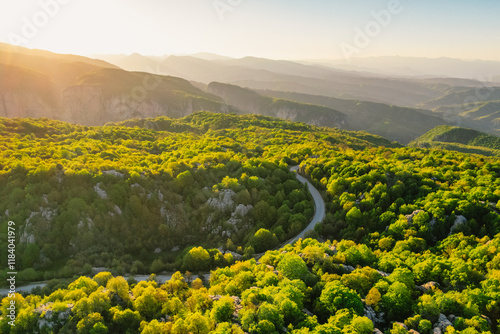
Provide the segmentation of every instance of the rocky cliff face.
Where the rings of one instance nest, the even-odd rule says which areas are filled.
[[[50,105],[36,94],[27,92],[18,92],[0,91],[0,117],[39,117],[58,118],[58,111],[56,107]]]
[[[185,116],[198,111],[226,112],[235,110],[224,103],[219,97],[209,94],[194,86],[188,81],[180,78],[136,72],[128,72],[121,69],[95,66],[91,59],[86,65],[80,62],[60,61],[54,59],[34,57],[15,65],[0,64],[0,117],[43,117],[91,126],[104,124],[108,122],[118,122],[133,118],[151,118],[161,116],[176,118]],[[15,59],[22,60],[24,56],[14,55]]]
[[[229,112],[234,110],[222,103],[201,100],[191,97],[182,98],[180,102],[170,103],[164,99],[159,101],[152,98],[135,99],[129,94],[119,94],[108,96],[99,85],[75,85],[64,89],[53,103],[48,103],[35,92],[17,91],[6,91],[0,92],[0,117],[32,117],[36,118],[43,117],[91,126],[103,125],[108,122],[117,122],[134,118],[147,118],[165,116],[176,118],[186,116],[200,110],[216,112]]]
[[[120,94],[108,97],[104,94],[100,86],[84,85],[68,87],[62,94],[61,110],[64,110],[64,120],[89,125],[101,125],[107,122],[116,122],[128,119],[135,118],[155,117],[164,115],[169,116],[176,116],[170,114],[168,106],[160,104],[153,100],[149,100],[137,101],[125,94]]]
[[[320,127],[325,126],[338,128],[343,129],[347,127],[347,119],[346,115],[339,113],[330,112],[318,113],[314,113],[304,108],[282,107],[275,109],[275,116],[283,119],[287,119],[293,121],[298,121],[313,125]]]

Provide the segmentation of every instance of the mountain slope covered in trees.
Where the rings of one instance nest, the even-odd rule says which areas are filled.
[[[180,119],[163,118],[132,120],[101,127],[83,127],[55,121],[27,119],[2,119],[0,130],[2,148],[0,205],[2,241],[5,245],[5,221],[16,221],[20,280],[91,274],[92,265],[110,268],[114,275],[158,272],[179,267],[186,275],[177,272],[167,284],[129,281],[106,272],[78,279],[66,286],[47,287],[30,296],[16,295],[16,327],[8,326],[7,310],[9,299],[2,299],[1,333],[59,332],[64,333],[294,333],[371,333],[375,328],[392,333],[497,333],[500,314],[500,211],[500,162],[497,158],[446,151],[403,147],[367,133],[333,130],[261,116],[224,115],[202,112]],[[328,215],[310,236],[329,241],[304,240],[266,254],[258,261],[251,259],[252,254],[274,246],[305,225],[313,210],[306,191],[289,172],[288,165],[300,164],[300,172],[322,191]],[[213,269],[209,282],[191,279],[191,274]]]
[[[394,105],[364,101],[334,98],[326,96],[302,94],[293,92],[263,90],[259,93],[270,97],[279,98],[329,107],[339,111],[346,115],[348,125],[348,129],[359,130],[364,130],[368,132],[382,136],[389,139],[397,141],[402,144],[406,144],[426,132],[438,125],[447,124],[441,117],[432,114],[429,110],[401,107]]]
[[[438,126],[410,143],[409,146],[416,147],[435,148],[439,148],[469,153],[500,156],[500,137],[494,136],[471,129],[459,127],[445,126]]]
[[[212,82],[207,87],[208,92],[223,98],[226,103],[236,107],[244,113],[259,114],[287,119],[294,121],[307,123],[319,126],[337,127],[343,129],[348,128],[347,119],[346,115],[334,109],[317,105],[294,102],[289,100],[272,98],[262,95],[249,89],[245,89],[237,86],[227,84]]]
[[[260,116],[238,116],[202,112],[180,119],[161,118],[131,121],[99,127],[87,127],[43,119],[1,119],[0,130],[2,151],[0,183],[2,236],[5,240],[6,223],[10,220],[17,222],[18,252],[22,258],[20,280],[24,281],[63,276],[89,271],[93,267],[111,267],[119,273],[158,271],[191,266],[184,263],[182,251],[200,245],[213,250],[210,261],[202,264],[199,269],[208,268],[211,261],[227,261],[216,248],[222,246],[240,256],[246,256],[272,248],[301,232],[315,212],[309,194],[289,170],[289,164],[314,154],[312,150],[360,149],[382,145],[399,146],[382,138],[364,133],[347,132]]]

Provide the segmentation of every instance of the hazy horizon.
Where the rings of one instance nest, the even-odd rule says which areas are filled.
[[[204,2],[151,0],[140,2],[130,0],[88,1],[84,3],[70,0],[30,0],[1,6],[0,17],[3,23],[0,33],[1,42],[57,52],[89,56],[99,54],[128,54],[137,53],[154,56],[206,52],[236,58],[248,56],[275,59],[298,60],[329,60],[389,56],[436,58],[446,57],[469,60],[487,60],[500,61],[500,36],[494,32],[500,31],[500,22],[496,16],[500,9],[500,3],[490,0],[477,2],[448,0],[437,3],[429,1],[396,0],[351,2],[339,1],[317,1],[305,3],[298,0],[255,1],[237,0],[212,0]]]

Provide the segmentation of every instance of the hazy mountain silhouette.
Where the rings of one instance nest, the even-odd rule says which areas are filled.
[[[232,84],[253,89],[263,89],[298,92],[299,93],[369,101],[411,107],[422,107],[429,101],[440,98],[456,87],[480,87],[494,84],[477,80],[449,78],[436,71],[434,76],[422,75],[415,77],[415,69],[406,67],[404,71],[396,72],[400,76],[392,77],[387,74],[375,74],[376,69],[356,67],[357,71],[342,69],[336,68],[322,64],[308,64],[297,62],[250,57],[235,59],[216,55],[188,56],[169,56],[162,60],[158,57],[139,56],[134,54],[113,62],[127,70],[139,70],[154,69],[154,73],[181,77],[206,84],[214,81]],[[489,65],[495,66],[496,62],[479,62],[485,69]],[[434,67],[439,67],[439,64],[427,66],[427,70],[432,71]],[[456,67],[466,62],[459,60],[454,61]],[[422,63],[426,63],[429,59],[421,59]]]
[[[79,56],[58,54],[46,51],[12,47],[6,44],[0,44],[0,68],[2,72],[0,79],[0,116],[47,117],[90,125],[96,125],[128,119],[160,116],[181,117],[200,110],[219,112],[251,113],[268,115],[320,125],[368,131],[406,144],[438,125],[462,125],[495,134],[500,125],[500,90],[493,85],[470,79],[442,78],[402,78],[336,69],[322,65],[249,57],[237,59],[206,53],[187,56],[150,57],[138,54],[104,56],[114,63]],[[469,99],[480,94],[480,99]]]
[[[476,60],[464,60],[444,57],[438,58],[402,57],[395,56],[393,57],[387,56],[385,57],[377,57],[351,58],[347,64],[345,60],[341,60],[329,62],[333,67],[350,70],[365,71],[369,71],[387,75],[407,76],[444,77],[474,79],[486,82],[498,81],[500,74],[500,62],[496,61]],[[325,60],[320,62],[325,65]]]

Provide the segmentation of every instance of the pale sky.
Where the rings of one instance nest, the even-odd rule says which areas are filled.
[[[364,57],[389,55],[500,60],[500,1],[496,0],[261,0],[37,0],[7,1],[0,2],[0,42],[13,42],[27,47],[80,55],[132,53],[136,52],[147,55],[183,54],[201,52],[210,52],[233,57],[253,56],[280,59],[341,59],[347,46],[352,46],[358,52],[354,55]],[[376,22],[373,14],[388,9],[392,2],[397,9],[382,25]],[[359,30],[366,32],[367,26],[373,29],[366,45],[354,42]],[[214,7],[219,3],[219,13]]]

